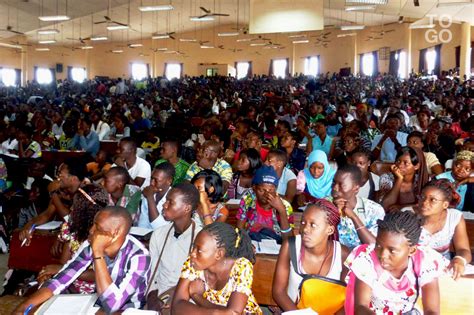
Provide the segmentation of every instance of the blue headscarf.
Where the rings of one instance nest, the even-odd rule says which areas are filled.
[[[325,152],[320,150],[315,150],[308,156],[308,167],[304,169],[307,190],[313,197],[318,198],[324,198],[331,195],[332,185],[334,176],[336,171],[330,167],[328,161],[327,156]],[[312,176],[309,169],[314,162],[321,162],[324,166],[324,171],[322,175],[317,179]]]

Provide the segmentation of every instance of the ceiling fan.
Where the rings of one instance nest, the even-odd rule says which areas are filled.
[[[372,33],[376,33],[380,35],[381,36],[385,35],[385,33],[389,33],[395,31],[395,29],[393,29],[389,30],[375,31],[371,31]]]
[[[370,41],[382,39],[382,37],[376,37],[370,36],[364,41]]]
[[[210,10],[203,7],[200,7],[200,9],[206,14],[200,15],[202,16],[197,16],[198,19],[200,19],[208,17],[225,16],[229,16],[229,14],[221,13],[217,13],[213,12]]]
[[[32,46],[31,44],[23,43],[22,43],[18,41],[11,41],[9,42],[13,44],[11,45],[26,46]]]
[[[153,37],[160,38],[170,38],[174,40],[175,40],[175,37],[172,35],[176,33],[174,32],[167,32],[165,33],[157,34],[153,34]]]
[[[242,51],[242,49],[232,48],[234,49],[227,49],[229,50],[235,53],[235,52]]]
[[[94,22],[94,24],[99,24],[108,23],[106,24],[112,23],[123,26],[130,26],[127,24],[123,23],[113,20],[109,17],[110,15],[111,5],[111,1],[109,0],[108,3],[107,15],[105,15],[103,16],[105,20],[103,21]]]
[[[11,25],[7,25],[5,29],[0,29],[0,31],[9,32],[20,35],[24,35],[24,33],[17,30],[14,30],[12,26]],[[10,14],[9,16],[10,11],[10,7],[11,6],[7,5],[7,24],[11,23],[10,22]],[[18,27],[18,11],[17,13],[17,29]],[[7,3],[8,5],[8,2]]]
[[[259,40],[268,41],[272,40],[270,38],[266,38],[261,35],[257,35],[259,36],[256,38],[251,39],[250,41],[255,41]]]

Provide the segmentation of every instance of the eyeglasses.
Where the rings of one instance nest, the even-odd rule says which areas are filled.
[[[431,204],[440,203],[438,202],[442,202],[445,200],[438,199],[433,197],[421,195],[419,195],[418,198],[418,200],[422,202],[427,201]]]

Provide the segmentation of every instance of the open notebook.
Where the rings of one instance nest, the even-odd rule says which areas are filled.
[[[84,314],[88,314],[88,310],[93,307],[98,297],[94,294],[90,295],[78,294],[61,294],[53,297],[43,304],[40,308],[36,314],[41,315],[69,315]]]

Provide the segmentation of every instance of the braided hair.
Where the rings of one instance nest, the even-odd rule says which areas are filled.
[[[460,197],[458,193],[456,191],[454,187],[452,182],[451,182],[447,179],[434,179],[429,182],[423,187],[423,191],[427,189],[428,188],[435,188],[439,190],[444,196],[445,200],[449,202],[451,206],[456,206],[460,201]]]
[[[83,191],[78,191],[74,194],[72,204],[72,209],[69,222],[71,233],[76,235],[77,240],[82,242],[87,239],[90,227],[93,225],[94,217],[98,211],[107,206],[108,202],[108,194],[103,187],[95,184],[89,184],[79,188]],[[90,201],[87,196],[92,199]]]
[[[402,212],[391,212],[385,215],[384,219],[377,221],[379,233],[381,231],[396,233],[399,234],[403,234],[408,240],[409,244],[412,246],[418,244],[421,232],[422,222],[422,218],[416,214],[410,211],[406,211]]]
[[[207,225],[203,227],[202,231],[205,231],[215,238],[218,248],[225,248],[225,257],[230,257],[235,259],[243,257],[254,263],[256,259],[249,235],[245,230],[232,227],[232,226],[226,223],[220,222],[214,222],[214,223]]]
[[[339,240],[339,236],[337,227],[340,222],[340,212],[336,206],[331,202],[325,199],[317,199],[316,201],[308,205],[305,211],[306,211],[311,207],[315,207],[325,212],[327,222],[329,225],[334,227],[334,233],[329,236],[329,240]]]

